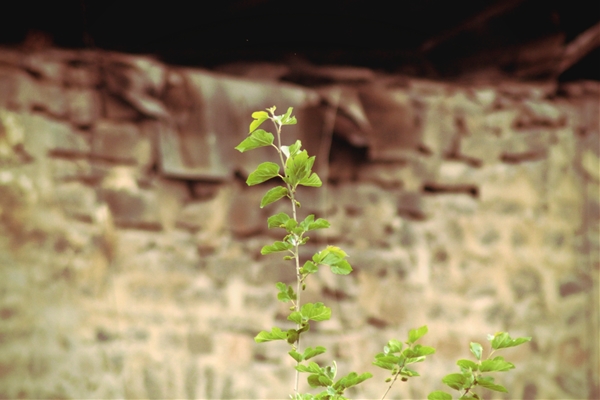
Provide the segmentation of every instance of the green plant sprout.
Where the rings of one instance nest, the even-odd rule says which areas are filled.
[[[295,384],[290,398],[296,400],[345,400],[344,392],[372,377],[370,372],[361,373],[351,372],[337,379],[337,365],[334,360],[330,366],[322,366],[311,359],[326,352],[326,348],[321,346],[300,348],[301,335],[309,331],[311,323],[329,320],[331,316],[331,309],[320,302],[302,304],[301,293],[306,287],[308,276],[316,273],[321,266],[329,267],[334,274],[346,275],[352,272],[347,253],[338,247],[329,245],[301,264],[299,248],[309,240],[307,232],[330,227],[329,221],[311,214],[301,220],[298,216],[298,209],[302,206],[296,197],[298,186],[321,187],[322,181],[312,169],[316,156],[309,156],[306,150],[302,150],[300,139],[289,145],[282,145],[281,132],[283,126],[297,123],[290,106],[285,114],[276,115],[274,106],[262,111],[253,112],[248,136],[235,148],[242,153],[257,148],[271,146],[276,150],[280,163],[262,162],[248,177],[246,182],[250,187],[278,177],[284,183],[268,190],[260,201],[261,208],[284,198],[290,200],[291,216],[284,211],[267,218],[268,229],[281,228],[287,233],[281,240],[261,248],[262,255],[280,252],[285,253],[284,260],[293,261],[296,274],[296,288],[281,282],[276,283],[278,301],[291,303],[287,319],[295,324],[295,328],[283,329],[275,326],[269,331],[261,331],[254,339],[258,343],[280,340],[285,341],[292,347],[288,354],[296,362]],[[493,350],[487,360],[481,360],[482,346],[471,342],[471,351],[479,361],[458,360],[462,373],[448,375],[442,380],[447,386],[460,391],[460,399],[481,399],[472,390],[477,386],[503,392],[507,391],[504,387],[493,382],[493,378],[480,374],[485,372],[504,371],[514,368],[513,364],[507,362],[501,357],[489,358],[498,349],[516,346],[531,340],[531,338],[513,338],[502,332],[490,337]],[[435,348],[415,343],[429,331],[426,325],[409,331],[407,340],[403,343],[394,339],[389,341],[381,353],[376,355],[373,364],[391,372],[391,377],[385,380],[390,384],[381,398],[385,398],[398,378],[405,382],[411,377],[419,376],[418,372],[407,367],[425,360],[427,356],[435,353]],[[309,387],[323,389],[317,394],[304,394],[299,391],[300,373],[306,373]],[[430,400],[452,400],[451,394],[436,390],[429,395]],[[276,135],[259,128],[267,120],[273,121],[276,131]]]

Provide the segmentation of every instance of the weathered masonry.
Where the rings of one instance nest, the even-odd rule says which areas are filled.
[[[303,211],[328,218],[333,227],[310,240],[314,250],[328,243],[343,246],[355,271],[348,279],[321,274],[304,297],[326,299],[335,317],[317,329],[318,342],[327,344],[341,369],[368,370],[372,357],[389,338],[401,338],[410,327],[429,325],[428,341],[439,351],[422,367],[419,384],[394,388],[403,398],[423,398],[429,391],[441,388],[440,377],[454,370],[455,359],[468,356],[468,341],[484,342],[487,334],[502,330],[535,337],[532,343],[509,355],[519,368],[502,379],[512,398],[534,399],[597,398],[598,389],[599,152],[599,82],[570,83],[505,81],[474,85],[415,79],[358,68],[327,67],[295,71],[296,82],[313,82],[310,86],[282,80],[289,68],[285,64],[240,65],[226,73],[166,65],[151,58],[104,52],[51,49],[30,52],[1,48],[0,63],[0,398],[282,398],[289,390],[292,370],[278,345],[255,345],[255,333],[279,322],[273,283],[295,278],[278,257],[261,257],[259,248],[271,239],[265,221],[277,208],[258,209],[263,190],[244,186],[243,179],[253,165],[269,156],[268,150],[241,155],[232,149],[246,134],[251,112],[276,104],[281,110],[294,105],[300,123],[285,134],[299,139],[318,160],[317,172],[328,180],[325,190],[305,190]],[[353,397],[372,398],[381,396],[383,376],[377,375]]]

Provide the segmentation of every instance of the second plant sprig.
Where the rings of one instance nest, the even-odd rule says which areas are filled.
[[[352,271],[345,252],[337,246],[328,246],[315,254],[300,266],[299,247],[305,244],[310,238],[304,235],[309,231],[330,227],[329,222],[322,218],[315,219],[315,215],[309,215],[300,221],[297,211],[301,204],[295,196],[298,186],[318,187],[322,185],[321,179],[312,169],[315,160],[314,156],[310,157],[306,150],[301,150],[301,141],[297,140],[293,145],[282,145],[281,132],[283,126],[296,124],[296,118],[292,116],[292,106],[282,115],[275,115],[275,106],[265,110],[252,113],[253,120],[249,128],[249,136],[235,148],[241,152],[261,147],[273,146],[279,155],[280,165],[272,162],[262,162],[248,177],[246,183],[250,186],[259,184],[274,178],[280,178],[284,184],[270,189],[263,196],[260,206],[262,208],[283,198],[288,198],[291,205],[292,215],[282,212],[268,218],[268,228],[282,228],[287,232],[283,239],[260,249],[263,255],[278,252],[287,253],[283,259],[294,261],[296,273],[296,289],[281,282],[276,283],[278,301],[291,302],[290,313],[287,319],[296,323],[296,328],[284,329],[275,326],[269,331],[262,331],[254,338],[257,343],[278,340],[285,340],[292,346],[288,354],[296,361],[296,377],[292,399],[345,399],[342,395],[347,388],[354,386],[371,377],[370,373],[359,374],[352,372],[342,378],[336,379],[337,369],[335,362],[330,366],[322,367],[309,359],[327,351],[324,347],[300,349],[300,336],[310,329],[310,322],[330,320],[331,312],[322,302],[301,304],[301,292],[306,288],[306,277],[317,272],[320,266],[328,266],[334,274],[346,275]],[[299,393],[299,372],[309,374],[307,380],[311,387],[323,387],[323,391],[316,395]],[[266,120],[271,120],[276,128],[276,135],[259,128]]]

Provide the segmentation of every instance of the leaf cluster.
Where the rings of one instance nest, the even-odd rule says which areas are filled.
[[[427,355],[435,354],[434,347],[424,346],[415,343],[429,331],[426,325],[421,327],[409,330],[408,339],[403,343],[395,339],[390,340],[383,348],[383,352],[376,354],[373,364],[381,368],[391,371],[392,377],[386,379],[386,382],[391,382],[386,393],[390,390],[392,386],[399,377],[405,382],[411,377],[420,376],[419,372],[407,367],[408,365],[424,361]],[[407,345],[406,349],[403,345]]]
[[[482,374],[484,373],[497,372],[505,372],[515,368],[514,364],[510,363],[500,356],[492,357],[495,351],[506,348],[517,346],[530,341],[532,337],[511,338],[509,334],[505,332],[499,332],[494,335],[488,335],[492,350],[488,358],[482,359],[483,348],[481,344],[474,342],[470,342],[470,351],[475,356],[476,361],[461,359],[456,362],[460,369],[460,373],[454,373],[446,375],[442,380],[443,383],[452,389],[459,391],[459,399],[482,399],[479,395],[472,390],[479,386],[494,391],[508,393],[508,390],[502,385],[495,383],[495,377]],[[434,391],[428,395],[428,400],[450,400],[453,398],[451,394],[443,391]]]
[[[314,388],[321,387],[326,389],[315,395],[301,395],[295,398],[303,399],[334,400],[348,400],[343,395],[344,391],[349,388],[355,386],[372,377],[372,374],[368,373],[359,374],[352,372],[336,380],[337,370],[337,366],[335,360],[331,366],[321,367],[316,363],[311,361],[306,365],[298,365],[295,367],[297,371],[309,374],[307,380],[310,386]]]

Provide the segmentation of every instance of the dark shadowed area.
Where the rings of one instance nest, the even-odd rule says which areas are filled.
[[[0,43],[21,43],[32,29],[48,34],[47,40],[57,46],[109,49],[129,53],[148,53],[158,55],[167,63],[209,67],[236,61],[278,61],[294,59],[319,64],[352,64],[435,78],[452,77],[492,70],[521,78],[599,79],[600,6],[594,1],[468,0],[457,2],[433,0],[391,2],[387,1],[342,0],[322,1],[232,0],[208,2],[192,2],[180,0],[147,2],[137,1],[72,0],[68,1],[19,1],[3,5],[3,15],[10,16],[10,22],[0,25]]]

